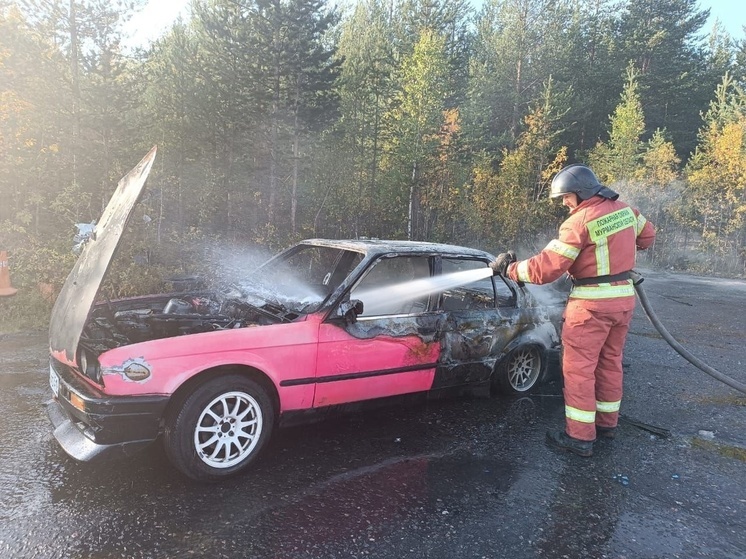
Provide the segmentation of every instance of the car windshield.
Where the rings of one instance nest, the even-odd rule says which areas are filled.
[[[270,260],[256,270],[247,284],[239,286],[242,290],[244,299],[255,306],[279,305],[282,309],[300,314],[315,312],[345,279],[354,268],[362,261],[363,254],[351,251],[327,246],[299,245]]]

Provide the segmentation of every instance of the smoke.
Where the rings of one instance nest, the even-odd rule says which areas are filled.
[[[263,248],[256,246],[251,246],[228,243],[224,241],[202,243],[196,252],[201,253],[204,261],[202,265],[206,274],[210,279],[211,283],[224,284],[242,284],[261,265],[271,258],[274,254]]]
[[[678,204],[681,198],[684,187],[683,181],[673,181],[661,187],[655,186],[649,183],[632,180],[625,180],[612,183],[609,187],[620,194],[620,200],[641,211],[642,214],[649,218],[657,215],[661,212]]]
[[[222,242],[202,246],[211,267],[211,282],[220,287],[233,286],[241,291],[239,297],[254,305],[261,306],[267,302],[279,303],[290,310],[300,311],[306,307],[322,302],[327,295],[319,285],[311,285],[298,276],[297,271],[289,269],[284,265],[275,265],[258,273],[254,272],[276,254],[256,246],[234,245]]]
[[[539,285],[527,284],[525,287],[534,298],[539,306],[565,306],[571,286],[571,282],[566,274],[559,279],[549,284],[543,285]]]

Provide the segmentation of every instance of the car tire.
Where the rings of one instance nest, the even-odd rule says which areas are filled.
[[[514,349],[498,363],[493,378],[493,388],[501,394],[525,394],[533,392],[539,384],[544,372],[546,360],[543,352],[537,345],[524,345]]]
[[[243,470],[256,459],[270,438],[274,421],[274,410],[267,392],[255,381],[241,375],[229,375],[214,378],[200,385],[184,399],[182,404],[170,414],[166,421],[164,436],[165,451],[172,464],[187,477],[197,481],[218,481],[237,474]]]

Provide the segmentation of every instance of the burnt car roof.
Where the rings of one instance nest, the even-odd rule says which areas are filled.
[[[495,258],[489,253],[482,250],[450,244],[400,240],[364,239],[345,239],[341,240],[321,239],[308,239],[298,243],[302,245],[309,245],[326,246],[364,253],[370,256],[375,256],[392,252],[401,253],[409,252],[427,254],[440,254],[456,256],[471,256],[491,259]]]

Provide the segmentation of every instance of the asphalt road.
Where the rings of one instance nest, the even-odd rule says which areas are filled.
[[[46,333],[6,334],[0,342],[0,558],[273,558],[630,558],[743,558],[746,553],[746,397],[693,368],[662,341],[638,307],[626,350],[624,417],[671,430],[667,439],[625,422],[616,441],[599,441],[590,460],[554,451],[544,444],[545,430],[563,425],[563,405],[559,383],[547,384],[540,395],[515,400],[456,398],[334,417],[321,423],[279,431],[261,461],[243,476],[219,485],[194,485],[170,468],[158,445],[127,460],[102,464],[79,464],[67,458],[52,439],[43,405],[48,396]],[[675,337],[702,360],[746,383],[746,282],[650,273],[644,285],[660,317]]]

